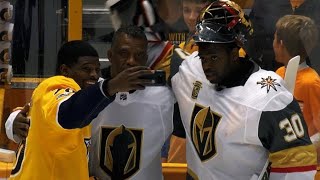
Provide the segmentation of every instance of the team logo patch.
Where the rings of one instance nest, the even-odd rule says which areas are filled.
[[[200,81],[196,81],[193,83],[194,87],[193,85],[192,96],[191,95],[192,99],[197,99],[197,98],[199,94],[199,92],[202,87],[202,83]]]
[[[278,79],[272,79],[271,76],[266,77],[268,78],[261,78],[262,80],[256,83],[261,85],[261,89],[265,87],[267,88],[267,93],[269,92],[271,88],[275,90],[276,91],[277,91],[276,86],[279,86],[280,88],[281,85],[275,81]]]
[[[120,95],[120,100],[124,101],[127,100],[127,94],[123,93],[121,94]]]
[[[191,123],[190,125],[191,127],[190,131],[192,142],[198,154],[199,158],[203,161],[207,160],[214,156],[216,154],[215,139],[215,135],[217,127],[221,119],[220,115],[210,110],[210,107],[204,107],[198,104],[195,104],[191,119]]]
[[[142,135],[143,131],[141,130],[127,128],[123,125],[119,127],[102,127],[101,131],[101,135],[100,142],[101,140],[100,153],[100,167],[113,179],[125,179],[129,178],[133,175],[139,170],[140,166],[141,149]]]
[[[71,93],[75,93],[76,92],[72,89],[68,88],[66,89],[59,89],[54,92],[54,96],[55,95],[57,100],[58,100],[63,97],[69,96]]]

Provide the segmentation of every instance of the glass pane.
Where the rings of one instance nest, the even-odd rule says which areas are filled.
[[[110,46],[110,44],[112,37],[113,30],[109,15],[111,14],[105,5],[106,0],[84,0],[83,3],[83,39],[88,41],[95,47],[99,54],[101,63],[102,69],[108,66],[109,64],[106,58],[107,56],[107,50]]]
[[[13,10],[14,18],[14,26],[12,46],[12,51],[11,55],[12,59],[13,73],[15,77],[47,77],[55,74],[56,56],[58,49],[62,43],[66,40],[67,20],[67,0],[51,1],[38,1],[32,0],[28,1],[22,0],[17,0],[14,5],[14,12]]]

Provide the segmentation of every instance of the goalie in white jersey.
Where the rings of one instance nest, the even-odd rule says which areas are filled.
[[[310,140],[305,122],[298,104],[294,99],[292,95],[285,87],[284,81],[274,72],[262,70],[247,57],[239,59],[238,52],[240,47],[246,49],[247,40],[253,33],[250,22],[244,14],[240,7],[231,1],[221,0],[211,4],[200,15],[194,39],[199,47],[199,53],[195,52],[182,63],[177,74],[172,79],[172,84],[180,109],[183,124],[186,129],[188,174],[188,179],[215,180],[251,180],[259,178],[277,180],[283,179],[298,180],[314,179],[316,171],[316,151]],[[267,161],[271,162],[265,173],[263,168]]]

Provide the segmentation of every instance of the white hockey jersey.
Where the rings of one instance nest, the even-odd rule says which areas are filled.
[[[108,105],[97,117],[92,124],[92,144],[90,152],[90,174],[104,180],[109,179],[121,180],[122,179],[134,179],[139,180],[162,179],[161,158],[160,156],[161,148],[167,138],[172,132],[173,124],[172,120],[173,114],[174,97],[170,89],[166,87],[146,87],[146,90],[139,90],[132,93],[117,93],[115,101]]]
[[[284,86],[284,82],[278,75],[271,71],[259,70],[251,75],[244,86],[240,86],[224,89],[220,91],[215,90],[214,85],[207,80],[203,71],[201,61],[195,52],[184,61],[180,67],[179,72],[172,78],[172,86],[179,105],[183,124],[186,130],[187,146],[188,179],[215,180],[243,180],[258,179],[267,160],[271,161],[270,174],[265,174],[264,178],[275,179],[305,180],[314,178],[316,167],[316,151],[310,141],[305,123],[298,105],[291,95]]]

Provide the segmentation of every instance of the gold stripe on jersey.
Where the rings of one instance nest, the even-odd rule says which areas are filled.
[[[306,146],[303,146],[295,147],[288,149],[280,151],[274,153],[270,153],[269,158],[270,162],[272,163],[271,166],[273,168],[281,168],[294,167],[305,166],[316,165],[317,163],[317,155],[316,150],[314,145],[310,145]]]

